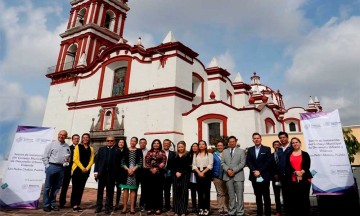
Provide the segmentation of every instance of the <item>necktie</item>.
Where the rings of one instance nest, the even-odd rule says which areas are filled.
[[[233,149],[231,149],[230,154],[232,158],[233,156]]]
[[[274,154],[276,165],[280,164],[279,163],[279,160],[277,151],[275,151]]]

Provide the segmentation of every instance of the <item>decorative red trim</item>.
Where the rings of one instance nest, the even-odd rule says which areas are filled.
[[[105,70],[106,66],[114,62],[119,61],[128,61],[127,68],[125,79],[125,87],[124,94],[128,94],[129,84],[130,75],[131,71],[131,64],[132,58],[129,56],[118,56],[113,58],[112,58],[102,63],[101,74],[100,78],[98,91],[98,95],[97,99],[101,99],[103,83],[104,81]]]
[[[203,121],[210,119],[217,119],[222,121],[223,131],[223,136],[227,136],[227,120],[228,118],[226,116],[218,114],[216,114],[210,113],[212,114],[207,114],[202,116],[198,118],[197,117],[198,123],[198,140],[202,140],[202,125]]]
[[[93,107],[102,106],[106,106],[123,103],[131,102],[141,100],[147,100],[156,98],[174,96],[182,98],[189,101],[192,101],[194,94],[183,89],[176,87],[169,87],[165,88],[150,90],[138,93],[134,93],[125,95],[106,98],[101,98],[94,100],[85,101],[79,102],[71,102],[67,104],[69,110],[86,108]]]
[[[74,12],[70,13],[69,21],[68,22],[67,29],[69,29],[71,24],[72,16],[73,18],[74,13],[72,13]]]
[[[227,77],[231,74],[228,71],[222,68],[218,67],[214,67],[210,68],[206,68],[205,71],[206,71],[208,75],[220,75],[222,76]]]
[[[247,92],[234,92],[235,95],[242,94],[250,95],[249,94],[248,92]]]
[[[251,90],[252,87],[250,85],[243,83],[233,83],[232,85],[235,91],[235,89],[244,89],[248,91]]]
[[[87,24],[86,20],[87,22],[87,18],[89,15],[90,11],[88,10],[90,10],[89,6],[90,5],[86,6],[85,10],[86,8],[86,12],[83,18],[83,25],[86,25]]]
[[[175,131],[159,131],[157,132],[145,132],[144,135],[148,135],[163,134],[175,134],[184,135],[184,133]]]
[[[266,134],[270,133],[269,132],[268,124],[266,123],[270,123],[273,127],[273,133],[275,133],[275,122],[270,118],[266,118],[265,120]]]
[[[192,72],[192,76],[193,76],[200,80],[201,82],[201,101],[203,104],[204,100],[204,80],[198,73],[194,72]]]
[[[171,42],[159,45],[160,46],[153,47],[148,49],[148,51],[153,52],[159,51],[164,53],[168,51],[178,50],[179,51],[185,55],[191,58],[194,58],[198,56],[198,53],[194,52],[192,49],[177,41],[178,42]],[[183,58],[187,59],[184,57],[183,57]]]
[[[94,11],[97,4],[98,3],[92,3],[92,7],[90,13],[90,18],[89,23],[92,23],[93,21],[94,15]]]
[[[78,38],[78,45],[76,54],[74,62],[74,66],[76,66],[79,60],[81,54],[81,50],[83,46],[83,38]]]
[[[102,90],[103,84],[104,79],[105,67],[103,64],[101,68],[101,73],[99,82],[98,93],[97,99],[101,99]]]
[[[88,42],[87,37],[84,37],[83,40],[83,44],[82,49],[80,53],[80,57],[78,58],[80,58],[82,54],[86,51],[86,46]]]
[[[114,121],[115,117],[114,116],[116,115],[115,111],[115,107],[113,107],[112,110],[112,114],[111,125],[110,130],[112,130],[114,125]]]
[[[210,102],[205,102],[197,105],[193,107],[190,111],[183,113],[182,116],[186,116],[193,112],[194,111],[201,106],[202,106],[220,103],[233,109],[237,111],[254,110],[259,112],[262,110],[260,110],[255,107],[238,108],[235,107],[222,101],[208,101]]]
[[[220,80],[224,82],[225,84],[226,82],[226,80],[222,77],[211,77],[213,78],[208,78],[208,81],[215,80]]]

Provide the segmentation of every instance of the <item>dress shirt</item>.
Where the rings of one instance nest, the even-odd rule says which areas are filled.
[[[193,160],[192,169],[194,169],[198,167],[201,168],[207,167],[208,168],[211,170],[213,167],[213,154],[209,153],[207,154],[204,155],[206,156],[200,156],[200,154],[196,155],[196,154],[194,155]]]
[[[257,146],[255,146],[255,150],[256,158],[257,158],[260,151],[261,145]]]
[[[62,165],[65,161],[65,155],[71,153],[69,146],[66,142],[62,143],[58,141],[54,141],[46,146],[44,153],[42,157],[42,160],[46,168],[49,166],[49,163],[60,164]]]

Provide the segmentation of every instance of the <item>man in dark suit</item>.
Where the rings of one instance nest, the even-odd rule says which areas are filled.
[[[259,216],[263,215],[263,200],[264,198],[265,215],[270,216],[271,214],[270,186],[271,174],[271,151],[270,147],[265,146],[261,144],[262,141],[260,133],[253,133],[252,138],[255,145],[249,148],[247,154],[246,163],[250,170],[249,179],[252,183],[253,189],[254,189],[254,193],[256,197],[257,213]]]
[[[72,137],[72,145],[69,146],[71,153],[70,159],[69,166],[65,167],[64,171],[64,175],[62,184],[61,191],[59,199],[59,208],[63,208],[65,206],[66,202],[66,196],[68,188],[71,178],[71,172],[73,161],[73,155],[75,147],[79,143],[80,139],[80,137],[78,134],[74,134]]]
[[[282,211],[281,210],[281,202],[280,198],[281,188],[281,184],[279,162],[279,156],[278,154],[279,150],[278,150],[281,144],[279,144],[281,143],[277,140],[272,143],[273,150],[275,151],[271,154],[272,164],[272,185],[275,199],[276,209],[276,216],[280,216]]]
[[[175,152],[171,151],[170,150],[171,141],[169,139],[165,139],[163,142],[163,150],[164,150],[166,154],[167,160],[165,168],[166,171],[165,176],[164,185],[163,189],[164,195],[165,204],[164,209],[165,211],[169,211],[171,209],[170,200],[171,192],[170,194],[172,181],[171,174],[171,164],[173,160],[175,157]]]
[[[236,216],[234,215],[240,216],[245,214],[244,207],[244,201],[243,197],[245,176],[244,175],[244,168],[246,160],[245,155],[245,151],[242,149],[236,146],[237,140],[235,136],[230,136],[228,140],[228,148],[223,151],[223,154],[221,164],[224,171],[223,179],[226,183],[228,191],[229,197],[229,216]]]
[[[283,199],[284,209],[284,213],[287,214],[289,213],[289,206],[288,202],[289,198],[289,189],[288,181],[284,180],[287,179],[284,177],[286,173],[286,161],[288,156],[293,150],[293,148],[289,142],[288,135],[286,132],[279,132],[278,137],[281,144],[278,150],[279,162],[280,175],[281,183],[281,187]]]
[[[107,214],[111,214],[113,207],[113,201],[115,181],[114,170],[115,172],[115,161],[117,149],[114,145],[115,144],[115,140],[113,136],[108,136],[106,139],[106,146],[100,147],[97,154],[95,158],[95,163],[94,176],[98,183],[96,209],[95,213],[98,213],[102,211],[103,203],[103,197],[104,189],[106,186],[106,190],[105,213]]]

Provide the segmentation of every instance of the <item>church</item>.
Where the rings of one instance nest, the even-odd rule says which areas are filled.
[[[60,49],[56,65],[49,68],[46,75],[51,81],[44,119],[43,126],[56,128],[56,135],[59,130],[66,129],[70,135],[91,132],[92,142],[97,145],[102,145],[107,135],[113,135],[118,138],[123,136],[129,138],[133,136],[144,137],[150,142],[156,138],[162,140],[167,138],[176,143],[182,139],[189,144],[203,139],[209,143],[221,137],[234,135],[239,139],[238,143],[244,148],[252,145],[251,136],[254,131],[263,134],[276,134],[281,131],[292,133],[301,133],[300,120],[300,113],[309,112],[318,112],[323,109],[317,97],[309,98],[308,107],[285,107],[281,90],[275,90],[260,81],[260,75],[254,72],[250,83],[245,83],[239,72],[233,80],[229,79],[231,72],[219,66],[215,58],[206,66],[198,58],[199,54],[175,38],[171,30],[165,37],[162,43],[154,47],[143,47],[140,37],[135,45],[130,45],[123,35],[129,7],[126,0],[72,0],[70,14],[66,30],[61,35]]]

